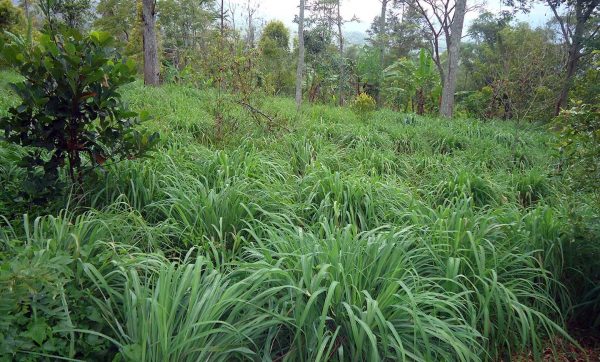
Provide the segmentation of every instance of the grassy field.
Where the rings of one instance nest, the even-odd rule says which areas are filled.
[[[15,163],[22,151],[0,143],[1,214],[6,215],[0,233],[0,353],[18,360],[50,359],[54,356],[91,360],[172,361],[204,360],[349,361],[369,360],[468,361],[507,359],[525,351],[535,358],[542,358],[548,339],[569,340],[565,321],[584,319],[592,325],[599,314],[599,210],[594,198],[571,189],[568,176],[558,172],[560,160],[551,134],[542,126],[460,119],[448,120],[418,117],[381,109],[362,121],[350,109],[308,104],[298,118],[291,99],[267,98],[258,104],[275,122],[252,116],[242,107],[227,102],[225,135],[216,141],[213,130],[215,94],[172,84],[151,90],[135,82],[124,91],[125,100],[136,110],[145,110],[155,117],[147,126],[161,132],[161,146],[151,159],[121,162],[97,171],[86,185],[86,196],[81,205],[66,207],[68,195],[49,205],[33,205],[17,197],[26,177]],[[15,76],[0,73],[0,115],[15,101],[5,84]]]

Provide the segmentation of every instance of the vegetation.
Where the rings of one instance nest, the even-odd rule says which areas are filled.
[[[549,157],[551,135],[542,129],[520,126],[518,141],[514,136],[514,125],[403,116],[391,111],[375,111],[365,122],[346,109],[309,105],[290,131],[274,133],[245,124],[233,135],[216,144],[210,141],[212,94],[172,84],[153,89],[136,82],[122,94],[136,112],[144,109],[157,117],[147,125],[164,136],[153,160],[113,163],[85,184],[86,199],[61,211],[62,205],[20,217],[28,207],[3,198],[5,219],[2,229],[2,352],[17,359],[37,359],[49,354],[82,359],[122,358],[127,360],[266,359],[312,360],[329,359],[483,360],[509,355],[525,348],[539,354],[545,339],[555,335],[567,338],[563,320],[597,309],[597,294],[590,293],[598,279],[597,245],[599,208],[587,196],[567,194],[568,180],[556,173],[556,163]],[[9,195],[17,191],[25,176],[4,156],[0,174]],[[293,116],[296,107],[292,99],[270,98],[263,105],[270,113]],[[7,155],[19,152],[5,144],[1,151]],[[241,105],[231,111],[245,112]]]
[[[7,110],[10,115],[0,118],[0,127],[4,130],[4,140],[26,148],[19,163],[28,170],[28,179],[24,185],[24,193],[35,198],[59,191],[59,169],[67,164],[71,182],[80,184],[83,180],[84,169],[101,165],[108,159],[141,156],[154,144],[158,135],[142,133],[132,127],[140,122],[135,112],[131,112],[121,104],[118,88],[134,79],[135,65],[115,57],[110,46],[112,39],[107,33],[94,32],[85,37],[73,30],[64,30],[58,33],[51,30],[41,35],[38,43],[32,45],[22,38],[16,38],[10,45],[5,45],[2,54],[7,63],[19,70],[24,78],[22,82],[13,83],[13,90],[23,102]],[[85,153],[87,160],[82,159]]]
[[[465,0],[383,0],[364,45],[350,44],[346,33],[343,0],[299,0],[298,39],[291,39],[285,21],[271,20],[260,30],[258,2],[246,1],[242,10],[233,2],[206,0],[99,0],[47,0],[0,3],[0,67],[0,335],[0,360],[225,361],[481,361],[598,358],[586,350],[600,328],[600,241],[599,146],[598,0],[547,1],[555,20],[537,29],[515,21],[517,12],[527,10],[530,1],[506,1],[507,12],[463,18],[475,7]]]

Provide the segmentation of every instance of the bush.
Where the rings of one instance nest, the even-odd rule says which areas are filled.
[[[573,108],[562,111],[555,121],[555,125],[559,130],[560,141],[559,146],[564,153],[565,159],[568,165],[571,169],[573,175],[578,183],[585,188],[595,190],[600,182],[600,107],[597,105],[581,104],[576,104]]]
[[[365,93],[360,93],[353,101],[351,106],[353,111],[362,119],[366,119],[376,108],[376,103],[374,99],[369,95]]]
[[[19,165],[28,169],[29,177],[23,189],[28,195],[47,196],[60,190],[59,171],[66,165],[72,182],[81,185],[85,169],[89,170],[105,163],[106,159],[121,159],[141,156],[157,142],[158,135],[138,131],[134,128],[141,120],[122,103],[119,87],[134,80],[135,68],[133,63],[120,58],[111,46],[112,39],[107,33],[93,32],[84,36],[73,30],[64,29],[56,33],[47,30],[41,35],[39,43],[29,44],[21,38],[15,37],[12,43],[4,47],[1,56],[23,76],[24,80],[12,84],[14,91],[21,100],[21,104],[10,108],[8,116],[0,118],[0,126],[7,141],[28,148]]]

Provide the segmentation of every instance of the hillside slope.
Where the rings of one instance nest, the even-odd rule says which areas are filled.
[[[0,180],[4,186],[0,212],[8,217],[0,232],[0,282],[7,291],[0,294],[0,352],[20,358],[37,353],[90,360],[111,359],[117,354],[129,360],[370,360],[496,360],[526,350],[541,358],[547,337],[569,339],[563,329],[565,320],[574,316],[571,306],[592,290],[594,269],[597,264],[598,208],[592,201],[569,190],[567,180],[558,173],[552,135],[541,127],[503,122],[433,119],[380,110],[361,121],[350,109],[316,105],[307,106],[298,118],[292,99],[262,98],[257,106],[272,119],[253,114],[230,98],[225,101],[225,131],[217,140],[213,124],[216,93],[175,85],[147,89],[137,82],[126,89],[123,96],[134,109],[147,111],[155,118],[146,125],[161,132],[161,146],[151,159],[120,162],[98,170],[86,185],[86,197],[80,204],[62,212],[67,196],[47,205],[33,206],[19,196],[25,176],[15,163],[22,150],[0,143]],[[15,100],[3,89],[0,114]],[[598,301],[585,306],[587,315],[598,308]]]

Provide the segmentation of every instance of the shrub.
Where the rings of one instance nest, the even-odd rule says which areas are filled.
[[[21,161],[21,166],[27,168],[30,174],[28,182],[24,184],[25,191],[32,195],[48,195],[60,189],[59,172],[66,164],[72,182],[81,185],[86,165],[88,170],[104,163],[107,159],[130,158],[143,155],[158,140],[158,135],[138,131],[134,128],[140,121],[136,113],[130,111],[122,104],[119,87],[134,80],[135,65],[120,58],[111,46],[112,38],[106,33],[94,32],[84,36],[73,30],[62,29],[57,33],[45,31],[37,44],[28,44],[21,38],[15,37],[12,43],[4,47],[2,55],[5,60],[20,72],[24,79],[11,85],[22,103],[10,108],[8,116],[0,118],[0,129],[4,130],[5,140],[27,148],[27,152]]]
[[[353,101],[351,106],[353,111],[362,119],[366,119],[376,108],[376,103],[374,99],[369,95],[365,93],[360,93]]]
[[[594,190],[600,181],[600,109],[597,105],[581,104],[577,104],[573,108],[562,111],[555,121],[555,125],[559,130],[560,141],[559,146],[564,153],[566,161],[577,181],[582,186]]]

